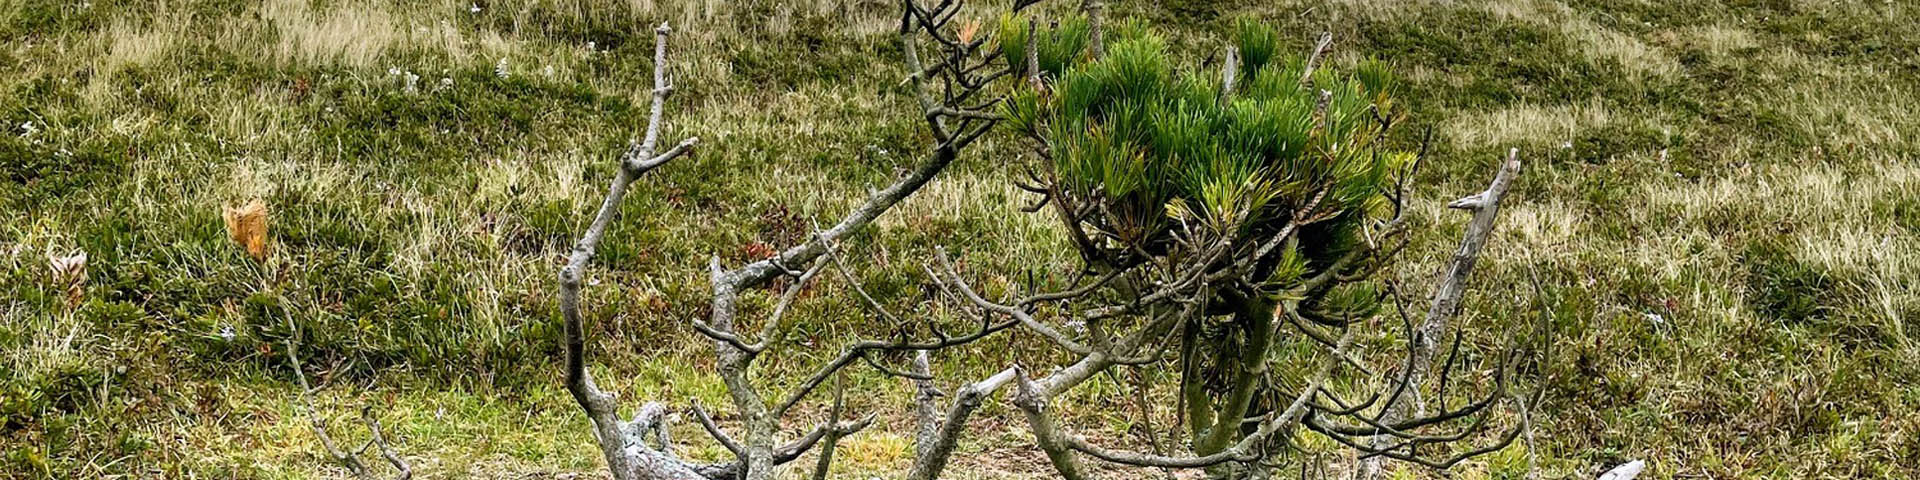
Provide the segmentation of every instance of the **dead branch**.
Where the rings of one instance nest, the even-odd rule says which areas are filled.
[[[1462,209],[1473,212],[1453,259],[1441,276],[1439,285],[1432,297],[1431,306],[1425,318],[1414,334],[1404,384],[1417,388],[1424,383],[1437,347],[1437,339],[1444,334],[1450,319],[1459,311],[1461,298],[1465,291],[1468,277],[1491,233],[1503,198],[1521,169],[1516,149],[1511,149],[1486,190],[1449,203],[1447,208]],[[1385,407],[1384,423],[1392,424],[1406,418],[1408,405],[1399,402],[1399,395],[1390,396]],[[1417,415],[1425,407],[1419,401],[1412,406]],[[1376,448],[1382,442],[1376,439]]]
[[[381,456],[396,470],[394,480],[409,480],[412,475],[411,466],[393,450],[385,436],[381,424],[372,413],[371,406],[363,406],[361,410],[362,421],[369,427],[371,439],[353,452],[342,450],[329,433],[326,420],[322,417],[311,398],[314,389],[309,383],[298,353],[299,330],[290,316],[284,320],[289,329],[287,348],[289,361],[296,374],[299,388],[300,412],[308,417],[311,429],[320,441],[326,453],[337,463],[348,469],[354,477],[364,480],[377,479],[360,457],[369,447],[378,447]]]
[[[579,297],[585,270],[631,183],[646,172],[691,151],[698,138],[689,138],[666,152],[654,153],[664,121],[664,103],[672,89],[667,70],[666,41],[671,31],[664,23],[656,31],[653,98],[643,139],[621,156],[621,166],[598,212],[574,248],[559,276],[561,309],[565,323],[567,387],[594,425],[595,434],[615,479],[726,479],[759,480],[772,477],[778,468],[818,446],[823,452],[814,469],[816,477],[827,473],[839,438],[867,427],[873,416],[857,422],[840,422],[845,392],[836,386],[830,419],[805,435],[786,444],[775,445],[783,418],[829,378],[840,378],[843,368],[860,360],[887,374],[902,375],[875,362],[876,353],[938,350],[970,343],[1018,323],[984,321],[972,332],[956,336],[932,327],[933,339],[866,340],[854,343],[792,390],[771,400],[747,375],[756,357],[767,352],[774,338],[753,339],[745,334],[739,296],[783,276],[796,276],[763,322],[776,326],[821,269],[832,263],[879,316],[896,318],[866,292],[834,250],[839,240],[862,228],[930,182],[969,145],[994,126],[1001,117],[989,110],[998,100],[966,104],[1011,68],[988,71],[999,55],[979,53],[986,39],[957,39],[941,28],[959,15],[960,2],[944,0],[929,10],[910,0],[903,0],[899,39],[914,99],[935,141],[926,159],[892,184],[874,192],[837,223],[772,256],[729,270],[714,256],[709,263],[711,306],[708,318],[689,321],[695,331],[710,339],[718,358],[718,371],[740,423],[731,434],[721,428],[703,406],[696,404],[691,410],[704,429],[735,456],[733,463],[693,464],[674,458],[664,432],[664,408],[651,402],[631,422],[620,422],[615,398],[598,388],[585,367],[585,330]],[[922,62],[922,46],[936,47],[938,54],[932,62]],[[803,273],[788,267],[811,264]]]

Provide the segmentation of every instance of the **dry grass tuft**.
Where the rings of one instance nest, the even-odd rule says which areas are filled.
[[[362,68],[374,67],[382,55],[406,39],[406,33],[395,20],[395,16],[388,9],[359,2],[346,2],[323,11],[316,11],[310,2],[299,0],[270,0],[260,5],[259,16],[270,22],[278,33],[278,41],[269,51],[273,58],[283,64],[320,65],[343,65]]]
[[[1448,137],[1463,148],[1484,148],[1504,145],[1552,142],[1556,144],[1569,140],[1584,130],[1605,126],[1615,121],[1614,113],[1597,99],[1590,99],[1583,103],[1547,106],[1532,104],[1510,105],[1496,110],[1481,112],[1465,112],[1443,125]]]

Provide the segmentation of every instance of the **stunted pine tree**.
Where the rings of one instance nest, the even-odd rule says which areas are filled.
[[[1400,293],[1376,276],[1406,246],[1405,191],[1419,155],[1390,141],[1405,113],[1395,100],[1402,90],[1383,63],[1368,60],[1344,71],[1319,65],[1330,39],[1324,35],[1308,57],[1281,57],[1277,31],[1253,21],[1239,22],[1219,71],[1176,68],[1164,40],[1137,23],[1121,23],[1105,34],[1104,53],[1086,50],[1095,22],[1072,18],[1041,29],[1038,21],[1006,16],[999,25],[1002,54],[1018,63],[1028,85],[1006,102],[1006,125],[1031,139],[1042,165],[1025,188],[1044,196],[1030,210],[1051,208],[1086,262],[1086,284],[1062,293],[1033,295],[1004,303],[984,299],[949,269],[948,278],[975,306],[1019,320],[1079,359],[1025,385],[1016,403],[1026,410],[1040,444],[1064,478],[1083,477],[1078,453],[1126,465],[1208,469],[1217,476],[1260,475],[1284,458],[1299,426],[1359,450],[1366,457],[1390,457],[1442,468],[1511,443],[1519,425],[1479,449],[1444,445],[1475,439],[1498,403],[1525,401],[1509,393],[1507,375],[1519,356],[1493,354],[1491,384],[1478,399],[1448,410],[1445,377],[1426,382],[1435,341],[1458,306],[1459,286],[1475,259],[1518,162],[1510,156],[1489,191],[1454,204],[1477,215],[1427,318],[1416,328],[1405,307],[1382,308]],[[1047,410],[1047,403],[1081,382],[1118,366],[1172,373],[1179,424],[1165,442],[1184,446],[1190,456],[1111,451],[1072,434]],[[1351,344],[1356,330],[1388,310],[1403,315],[1405,360],[1388,366],[1357,359]],[[1427,413],[1423,400],[1431,390],[1441,409]],[[1436,432],[1457,419],[1467,423],[1458,431]],[[1034,318],[1045,311],[1060,320]]]
[[[1219,71],[1175,67],[1165,42],[1140,24],[1070,18],[1041,30],[1039,21],[1015,16],[1037,0],[1016,1],[995,35],[977,35],[959,0],[902,0],[896,39],[905,95],[929,134],[916,164],[883,188],[869,192],[835,222],[765,256],[729,268],[716,255],[708,263],[710,302],[706,317],[683,319],[711,345],[733,422],[722,425],[704,406],[627,400],[599,387],[589,366],[594,329],[589,321],[587,298],[594,256],[634,181],[696,150],[699,137],[663,141],[672,82],[666,23],[655,28],[650,110],[606,191],[557,277],[565,385],[580,409],[614,479],[739,480],[786,478],[790,463],[812,456],[811,478],[829,477],[838,440],[875,424],[876,416],[847,420],[843,376],[853,367],[909,379],[916,390],[911,464],[901,468],[909,480],[941,478],[975,412],[1006,385],[1055,471],[1064,479],[1088,478],[1083,455],[1124,466],[1205,470],[1216,476],[1260,476],[1289,463],[1302,427],[1370,458],[1385,456],[1441,469],[1510,444],[1525,425],[1493,406],[1517,404],[1522,420],[1529,402],[1508,388],[1520,354],[1459,355],[1459,335],[1431,380],[1434,354],[1519,163],[1511,153],[1488,190],[1449,205],[1474,213],[1458,253],[1441,278],[1426,317],[1416,325],[1398,288],[1376,276],[1406,246],[1405,191],[1420,156],[1391,140],[1405,113],[1395,100],[1402,92],[1381,64],[1370,62],[1342,71],[1318,65],[1331,40],[1325,35],[1303,59],[1279,56],[1280,34],[1258,23],[1240,22]],[[973,314],[958,329],[928,312],[893,312],[866,290],[840,254],[839,245],[931,182],[979,139],[996,131],[1029,138],[1040,160],[1027,188],[1043,197],[1028,210],[1054,214],[1086,264],[1067,289],[990,299],[966,281],[942,248],[928,270],[940,293]],[[782,317],[825,270],[833,270],[876,316],[896,325],[894,333],[846,343],[802,377],[768,379],[755,360],[788,353]],[[1139,404],[1170,398],[1177,422],[1156,428],[1144,414],[1147,453],[1093,444],[1052,406],[1096,376],[1131,369],[1140,381]],[[1044,369],[1015,365],[943,393],[930,365],[934,353],[962,354],[976,341],[1013,331],[1029,332],[1068,352],[1070,362]],[[686,412],[729,454],[720,459],[688,458],[670,435],[676,411]],[[1400,317],[1403,335],[1356,335],[1390,312]],[[404,477],[411,471],[389,448],[369,414],[374,440]],[[329,447],[335,458],[358,474],[369,472],[359,459]],[[1477,380],[1449,389],[1454,371],[1479,373]],[[824,406],[826,418],[807,418],[802,405]],[[1159,383],[1172,383],[1174,396],[1147,391]],[[755,295],[770,297],[771,309],[741,299]],[[1081,10],[1097,17],[1101,2],[1085,1]],[[1381,344],[1405,347],[1381,356]],[[1504,422],[1506,434],[1484,433]]]

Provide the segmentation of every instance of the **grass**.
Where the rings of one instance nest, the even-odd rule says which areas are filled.
[[[596,375],[624,397],[725,405],[706,348],[683,322],[703,309],[703,262],[713,254],[734,265],[794,240],[909,164],[926,140],[900,85],[888,3],[863,0],[783,2],[560,0],[538,2],[234,1],[47,2],[0,0],[0,173],[0,313],[0,477],[337,477],[292,409],[284,319],[300,325],[309,365],[331,380],[320,401],[343,438],[362,438],[349,419],[357,404],[377,403],[425,477],[548,475],[597,469],[585,424],[558,387],[553,269],[613,173],[611,160],[643,121],[653,22],[671,21],[676,82],[667,137],[703,136],[703,150],[638,182],[601,255],[586,302],[600,343]],[[1465,219],[1438,206],[1482,186],[1498,154],[1518,146],[1528,164],[1477,274],[1464,324],[1486,326],[1524,315],[1530,269],[1551,285],[1558,338],[1534,449],[1546,478],[1579,478],[1628,459],[1647,459],[1651,478],[1912,478],[1920,451],[1920,332],[1920,160],[1920,60],[1914,7],[1900,2],[1491,0],[1455,2],[1287,1],[1253,5],[1192,1],[1115,3],[1110,14],[1152,21],[1190,62],[1206,59],[1246,14],[1282,25],[1281,50],[1306,51],[1320,30],[1334,32],[1336,64],[1383,58],[1413,84],[1412,118],[1437,138],[1415,204],[1421,232],[1395,275],[1417,286],[1429,283]],[[933,185],[847,245],[870,291],[898,307],[955,315],[925,301],[919,263],[944,244],[992,283],[1071,268],[1051,221],[1016,211],[1028,199],[1010,183],[1025,159],[1013,138],[991,138]],[[767,379],[821,361],[835,343],[881,328],[832,285],[796,305],[793,332],[764,363]],[[984,478],[1046,474],[1030,447],[1030,440],[996,403],[963,447],[961,471]],[[889,426],[848,439],[845,476],[885,475],[902,467],[908,429]],[[272,255],[256,263],[226,238],[219,211],[256,197],[272,208]],[[1012,336],[940,363],[949,378],[968,378],[1015,360],[1040,363],[1038,339]],[[1079,393],[1075,425],[1121,433],[1132,419],[1111,380]],[[861,374],[857,408],[900,419],[908,391],[892,380]],[[84,298],[70,305],[44,257],[77,249],[90,254]],[[1463,478],[1519,478],[1527,469],[1523,446],[1461,467]],[[722,452],[683,422],[690,455],[715,459]],[[1309,435],[1306,448],[1339,451]]]

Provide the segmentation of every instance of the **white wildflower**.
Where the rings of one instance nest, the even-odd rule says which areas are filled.
[[[496,76],[502,79],[509,78],[510,74],[509,68],[506,57],[502,57],[496,64],[495,71]]]
[[[443,77],[439,81],[435,91],[449,89],[453,87],[453,80],[449,77]]]
[[[399,76],[401,73],[401,69],[396,66],[391,66],[387,71],[387,76]]]
[[[469,13],[478,13],[481,11],[481,7],[476,4],[470,4]]]
[[[555,70],[552,65],[546,65],[543,69],[543,75],[549,79],[555,76]]]
[[[410,71],[405,73],[405,82],[403,91],[408,94],[413,94],[418,93],[418,83],[420,76]]]
[[[20,137],[31,137],[39,131],[38,127],[30,121],[21,123],[20,127],[24,132]]]
[[[227,341],[231,341],[236,337],[236,333],[234,329],[230,324],[222,327],[218,334],[218,336]]]

